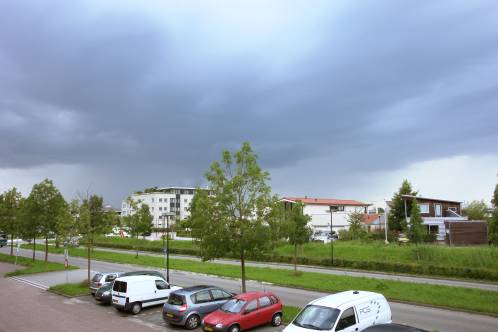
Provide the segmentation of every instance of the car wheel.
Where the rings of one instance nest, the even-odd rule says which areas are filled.
[[[186,324],[185,324],[187,328],[191,330],[196,329],[199,325],[200,324],[200,320],[199,316],[195,315],[192,315],[187,319]]]
[[[229,332],[240,332],[240,327],[238,325],[234,325],[230,327],[228,331]]]
[[[273,326],[280,326],[282,322],[282,315],[279,313],[273,315],[272,320],[271,322]]]
[[[131,309],[132,314],[136,315],[137,314],[141,311],[142,307],[141,308],[141,304],[140,302],[136,302],[132,304]]]

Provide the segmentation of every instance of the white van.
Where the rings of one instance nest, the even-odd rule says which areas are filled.
[[[377,293],[362,291],[347,291],[320,298],[309,303],[294,319],[284,330],[284,332],[312,332],[312,330],[351,332],[361,331],[373,325],[391,323],[392,317],[390,307],[387,301],[383,295]]]
[[[119,310],[131,311],[134,314],[138,314],[142,308],[166,303],[170,293],[181,288],[176,286],[171,286],[165,281],[159,277],[147,275],[136,275],[134,276],[129,276],[116,278],[114,281],[112,291],[112,305]]]

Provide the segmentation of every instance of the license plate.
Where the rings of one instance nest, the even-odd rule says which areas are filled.
[[[169,317],[174,317],[174,315],[170,313],[167,313],[166,316]]]
[[[214,330],[210,327],[205,327],[204,330],[207,331],[211,332]]]
[[[112,299],[113,303],[118,303],[118,300],[114,299],[113,300]]]

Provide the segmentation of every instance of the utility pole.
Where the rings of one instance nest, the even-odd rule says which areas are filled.
[[[333,212],[338,210],[336,206],[330,206],[329,208],[331,220],[330,219],[330,224],[331,250],[331,261],[332,267],[334,264],[334,246],[333,241],[334,243],[333,230]]]

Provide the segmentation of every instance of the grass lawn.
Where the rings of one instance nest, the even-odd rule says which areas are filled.
[[[53,286],[49,288],[49,291],[59,294],[74,297],[78,296],[89,295],[90,293],[88,283],[85,279],[84,281],[83,281],[79,283],[75,283],[61,284]]]
[[[423,245],[416,247],[411,245],[401,246],[394,244],[385,245],[382,241],[365,242],[355,241],[336,241],[334,245],[334,255],[337,260],[343,260],[351,262],[346,267],[391,272],[434,275],[445,277],[484,279],[498,282],[498,247],[483,246],[463,247],[450,247],[442,245]],[[163,247],[163,241],[150,241],[141,239],[121,238],[111,238],[99,237],[96,241],[97,246],[126,249],[133,249],[138,246],[140,250],[161,252]],[[330,257],[330,244],[308,243],[300,248],[299,256],[310,260],[308,264],[319,264],[323,260],[328,261]],[[190,241],[177,241],[170,241],[170,248],[178,253],[197,255],[198,247]],[[281,257],[292,257],[294,248],[284,243],[277,246],[269,256],[269,259]],[[386,263],[391,265],[390,269],[381,267],[377,264],[358,264],[354,262],[369,263]],[[430,268],[423,272],[420,267]],[[479,271],[479,273],[468,273],[473,271]],[[443,271],[437,267],[444,268]]]
[[[47,272],[60,271],[64,271],[64,265],[59,263],[51,262],[46,262],[38,260],[33,261],[29,258],[19,256],[18,259],[17,264],[20,265],[20,268],[14,271],[5,274],[5,277],[9,277],[13,276],[33,274]],[[15,263],[15,256],[12,256],[5,254],[0,253],[0,262]],[[69,266],[69,269],[78,269],[78,267],[74,266]]]
[[[291,322],[297,315],[301,310],[301,308],[290,306],[283,305],[283,322],[287,324]]]
[[[437,285],[419,284],[397,281],[388,281],[359,277],[339,276],[310,272],[302,272],[300,276],[294,276],[293,271],[274,268],[246,267],[247,279],[269,282],[277,285],[322,291],[331,293],[354,289],[379,292],[385,295],[388,299],[472,311],[487,313],[498,315],[498,292]],[[170,269],[186,271],[236,278],[240,278],[240,266],[176,259],[170,259]],[[164,269],[164,261],[163,257],[141,256],[137,258],[132,254],[128,254],[100,251],[93,251],[93,258],[99,260],[118,263],[133,264]],[[82,248],[70,249],[70,255],[74,256],[85,257],[87,251]],[[50,252],[62,253],[63,249],[50,248]],[[42,250],[42,246],[37,247]]]

